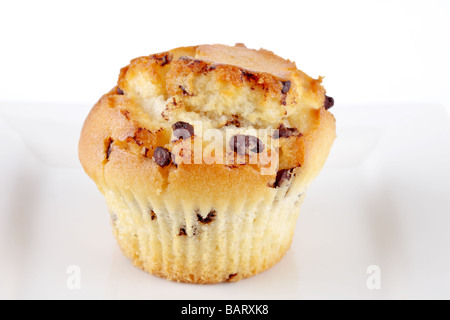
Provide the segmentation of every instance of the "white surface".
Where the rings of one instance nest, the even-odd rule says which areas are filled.
[[[86,106],[13,103],[2,102],[0,106],[0,141],[2,148],[0,166],[0,298],[69,298],[226,299],[375,298],[450,298],[450,259],[449,252],[450,234],[448,230],[450,223],[450,120],[443,107],[436,105],[397,106],[393,105],[337,106],[333,110],[338,122],[338,137],[325,168],[306,196],[291,249],[279,264],[260,275],[235,283],[202,286],[174,283],[147,274],[137,269],[121,254],[112,236],[105,202],[92,181],[84,173],[77,161],[77,142],[82,123],[90,107]],[[381,290],[367,290],[367,267],[377,264],[381,269]],[[66,283],[69,276],[66,272],[70,265],[79,266],[81,271],[81,290],[68,290]]]

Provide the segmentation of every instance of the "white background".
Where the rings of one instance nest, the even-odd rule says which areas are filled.
[[[0,26],[2,33],[0,58],[0,99],[7,100],[77,103],[93,104],[105,92],[115,85],[119,70],[135,57],[162,51],[179,46],[212,43],[233,44],[241,41],[251,48],[264,47],[296,62],[298,67],[313,77],[324,76],[326,89],[341,104],[414,103],[449,103],[448,92],[450,85],[450,1],[259,1],[238,0],[220,1],[174,1],[0,1]]]
[[[174,1],[0,1],[0,144],[0,298],[177,298],[248,299],[351,298],[450,298],[449,226],[450,222],[450,138],[448,90],[450,86],[450,1],[444,1],[204,1]],[[77,157],[77,143],[83,120],[92,105],[116,83],[119,70],[133,58],[181,46],[209,43],[233,44],[241,41],[251,48],[265,48],[296,62],[298,67],[313,77],[325,76],[324,86],[337,103],[332,111],[337,117],[338,137],[326,166],[306,197],[291,250],[279,264],[261,275],[233,284],[210,286],[193,286],[169,282],[146,274],[134,268],[120,253],[111,234],[104,200],[80,167]],[[368,291],[366,267],[373,264],[381,266],[382,290]],[[66,268],[76,264],[82,269],[82,290],[68,291]]]

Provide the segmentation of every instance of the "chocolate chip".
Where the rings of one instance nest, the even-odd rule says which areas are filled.
[[[192,96],[192,94],[187,91],[184,87],[180,85],[179,87],[181,90],[183,95],[186,96]]]
[[[119,87],[117,87],[117,94],[120,95],[124,95],[124,91]]]
[[[159,166],[164,167],[170,164],[171,162],[171,154],[168,149],[161,147],[157,147],[154,152],[153,157],[155,161]]]
[[[277,172],[276,179],[274,186],[274,188],[276,188],[280,186],[286,181],[289,181],[291,178],[293,169],[284,169]]]
[[[170,62],[172,60],[170,56],[169,58],[168,55],[164,55],[162,58],[162,60],[160,66],[164,66]]]
[[[233,125],[237,127],[241,127],[240,120],[239,122],[239,117],[236,115],[232,115],[232,118],[226,122],[224,126],[226,126]]]
[[[242,76],[246,78],[248,82],[252,80],[256,82],[257,82],[259,78],[258,77],[258,76],[252,73],[245,70],[241,70],[241,72]]]
[[[161,67],[164,66],[172,61],[172,55],[166,54],[155,54],[157,55],[152,55],[151,58],[157,61]]]
[[[104,143],[105,143],[106,155],[106,159],[109,160],[110,155],[112,151],[112,147],[111,147],[113,143],[114,140],[110,137],[111,138],[106,139]]]
[[[212,209],[204,219],[197,210],[197,217],[198,221],[204,224],[208,224],[213,221],[216,215],[216,211]]]
[[[106,159],[110,160],[109,159],[112,149],[111,148],[111,143],[108,147],[106,157]]]
[[[145,157],[149,158],[147,157],[149,157],[149,152],[150,150],[146,147],[145,146],[142,150],[141,154]]]
[[[280,124],[273,136],[274,139],[283,138],[287,138],[291,136],[302,136],[302,134],[298,132],[299,131],[295,128],[289,128],[285,126],[282,124]]]
[[[291,81],[282,81],[282,86],[283,84],[282,91],[281,89],[282,94],[288,94],[286,93],[290,90],[291,86]]]
[[[187,236],[187,234],[185,228],[180,228],[178,236]]]
[[[157,219],[157,217],[154,211],[152,210],[150,210],[150,214],[151,218],[152,221],[156,219]]]
[[[194,135],[194,127],[190,124],[186,122],[180,121],[178,121],[172,125],[173,132],[176,139],[186,139]]]
[[[325,99],[324,106],[326,110],[327,110],[332,107],[333,107],[334,103],[334,99],[333,98],[326,95],[325,94]]]
[[[229,144],[233,151],[241,155],[249,154],[250,152],[257,153],[261,153],[264,149],[264,145],[261,140],[254,136],[238,134],[233,136],[230,141]]]
[[[233,278],[237,276],[238,273],[232,273],[234,274],[229,274],[229,275],[226,281],[232,281]]]

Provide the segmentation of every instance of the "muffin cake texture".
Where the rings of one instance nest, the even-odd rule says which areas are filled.
[[[290,247],[299,210],[306,190],[323,166],[335,138],[335,119],[328,110],[334,102],[326,93],[321,84],[322,79],[313,79],[298,69],[294,63],[264,49],[252,50],[239,43],[235,46],[205,45],[178,48],[165,52],[137,58],[121,69],[117,85],[94,105],[84,124],[79,143],[79,157],[83,167],[105,197],[111,216],[113,232],[122,251],[138,267],[148,272],[171,280],[196,283],[214,283],[239,280],[259,273],[276,264]]]

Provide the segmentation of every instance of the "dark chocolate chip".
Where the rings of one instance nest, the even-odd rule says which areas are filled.
[[[277,172],[276,179],[274,186],[274,188],[276,188],[280,186],[283,182],[288,181],[291,179],[293,169],[284,169]]]
[[[216,215],[216,211],[212,209],[204,219],[198,212],[197,215],[198,221],[204,224],[208,224],[213,221]]]
[[[282,124],[281,123],[277,129],[278,131],[274,133],[273,137],[274,139],[283,138],[287,138],[291,136],[301,136],[302,134],[298,132],[299,131],[295,128],[289,128],[285,126]]]
[[[108,138],[105,142],[106,150],[106,159],[109,160],[110,155],[112,151],[112,146],[111,148],[113,141],[113,139],[112,138]]]
[[[286,93],[290,90],[291,86],[291,81],[282,81],[282,86],[283,84],[282,91],[281,89],[282,94],[288,94]]]
[[[112,149],[111,148],[111,143],[108,147],[106,157],[106,159],[110,160],[109,159]]]
[[[152,210],[150,210],[150,214],[151,218],[152,221],[156,219],[157,219],[157,217],[154,211]]]
[[[124,91],[119,87],[117,87],[117,94],[120,95],[124,95]]]
[[[161,147],[157,147],[154,152],[153,157],[155,161],[159,166],[164,167],[170,164],[171,162],[171,154],[168,149]]]
[[[240,124],[239,117],[236,115],[232,115],[232,118],[225,123],[225,126],[233,125],[237,127],[241,127],[241,122]]]
[[[238,273],[232,273],[234,274],[229,274],[229,275],[226,281],[232,281],[233,278],[237,276]]]
[[[254,136],[238,134],[233,136],[230,141],[229,144],[232,150],[240,155],[247,155],[251,152],[256,153],[261,153],[264,149],[264,145],[261,140]]]
[[[257,82],[258,80],[258,76],[252,73],[245,70],[241,70],[241,72],[242,76],[246,78],[248,81],[252,80]]]
[[[151,56],[151,58],[157,61],[161,67],[164,66],[172,61],[172,56],[168,54],[162,54],[164,55],[158,54],[156,55]]]
[[[146,147],[145,146],[142,150],[141,154],[145,157],[149,158],[147,157],[149,157],[149,152],[150,150]]]
[[[192,94],[187,91],[184,87],[180,85],[179,87],[181,90],[183,95],[186,96],[192,96]]]
[[[172,125],[173,132],[176,139],[186,139],[194,135],[194,127],[190,124],[186,122],[180,121],[178,121]]]
[[[161,62],[160,66],[164,66],[169,63],[172,59],[168,55],[164,55],[161,60]]]
[[[325,99],[324,106],[326,110],[331,109],[329,108],[333,107],[334,103],[334,99],[331,97],[325,95]]]
[[[187,234],[185,228],[183,227],[184,228],[180,228],[178,236],[187,236]]]

